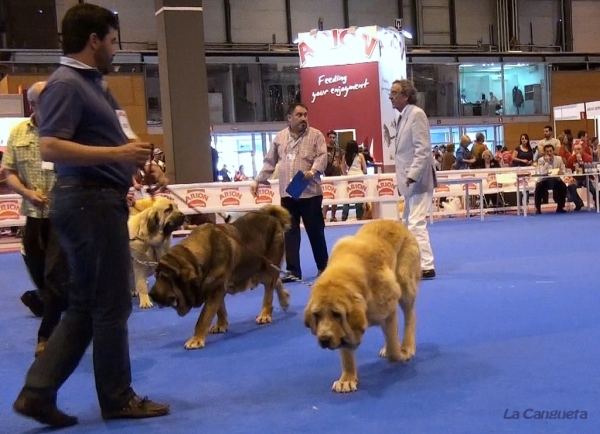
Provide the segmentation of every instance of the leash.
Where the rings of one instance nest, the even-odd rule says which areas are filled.
[[[299,283],[311,289],[315,281],[306,281],[295,276],[288,271],[283,269],[275,264],[265,256],[247,246],[243,246],[241,242],[231,235],[226,233],[226,236],[230,237],[238,244],[251,252],[263,260],[265,264],[274,269],[280,274],[280,280],[282,275],[284,279],[288,279],[297,283]],[[180,196],[180,195],[169,189],[166,186],[161,189],[169,190],[168,193],[178,200],[183,203],[199,215],[204,215],[204,212],[193,206],[190,206],[187,201]],[[146,184],[147,186],[146,190],[150,196],[154,199],[157,192],[162,188],[157,185],[153,184]],[[133,258],[134,261],[143,265],[151,267],[155,267],[159,264],[156,262],[147,262],[138,260]],[[227,220],[224,217],[224,219],[228,225]]]

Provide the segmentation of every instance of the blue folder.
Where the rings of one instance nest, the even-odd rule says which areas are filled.
[[[302,171],[298,171],[292,179],[290,183],[286,189],[286,191],[292,198],[296,200],[300,198],[301,194],[305,191],[309,184],[311,180],[304,178],[304,174]]]

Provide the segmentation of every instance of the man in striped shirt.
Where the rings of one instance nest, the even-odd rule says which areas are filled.
[[[319,273],[323,271],[328,261],[328,254],[324,231],[325,226],[322,210],[323,193],[321,187],[320,175],[324,172],[327,165],[327,148],[324,136],[320,131],[308,125],[306,106],[298,103],[290,105],[287,115],[289,127],[279,132],[273,141],[272,145],[264,159],[264,164],[262,169],[251,186],[252,193],[256,196],[258,184],[265,183],[279,164],[279,186],[282,206],[290,212],[292,219],[292,227],[286,234],[285,242],[286,248],[286,266],[289,273],[297,278],[302,278],[299,253],[301,240],[300,223],[301,218],[308,236]],[[309,181],[307,187],[297,199],[292,198],[286,191],[292,179],[299,171],[303,172],[305,179]],[[284,283],[292,280],[287,278]]]
[[[38,332],[38,342],[35,352],[36,356],[44,351],[46,342],[61,319],[62,312],[67,308],[66,298],[68,279],[68,268],[66,256],[59,245],[57,236],[50,222],[49,213],[49,194],[55,183],[56,177],[53,168],[44,166],[40,154],[39,129],[39,120],[37,114],[37,105],[39,97],[45,86],[46,82],[37,82],[28,89],[27,98],[33,110],[31,118],[19,124],[12,129],[7,143],[7,151],[3,161],[7,184],[18,194],[22,196],[21,214],[26,216],[26,220],[23,238],[23,247],[25,264],[34,283],[40,292],[41,298],[33,291],[25,292],[21,298],[22,302],[33,311],[41,309],[42,320]]]

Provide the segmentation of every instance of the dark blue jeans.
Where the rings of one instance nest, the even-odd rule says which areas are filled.
[[[24,390],[25,395],[34,398],[55,400],[58,390],[77,367],[89,344],[93,341],[93,360],[96,388],[100,406],[105,411],[120,409],[133,397],[130,365],[127,322],[132,309],[129,281],[131,262],[128,239],[126,192],[110,188],[95,188],[57,184],[52,195],[51,222],[58,235],[60,244],[67,256],[71,274],[69,289],[69,307],[48,341],[44,352],[34,361],[27,374]]]
[[[326,241],[324,233],[325,225],[324,219],[322,213],[322,203],[323,195],[295,200],[290,197],[285,197],[281,198],[281,206],[288,210],[291,215],[291,227],[285,234],[286,264],[287,271],[298,278],[302,277],[300,258],[300,249],[301,237],[300,220],[302,219],[312,250],[314,259],[317,266],[318,271],[323,271],[327,265],[328,259],[328,253]]]

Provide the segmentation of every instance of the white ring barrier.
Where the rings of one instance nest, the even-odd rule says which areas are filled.
[[[250,192],[251,181],[223,183],[178,184],[169,186],[167,190],[156,194],[174,200],[183,213],[189,215],[197,213],[240,212],[258,209],[267,204],[279,204],[280,200],[278,180],[272,180],[269,185],[259,185],[258,197],[254,198]],[[371,203],[378,208],[374,213],[375,218],[398,219],[398,202],[401,200],[398,195],[394,173],[383,173],[371,175],[322,177],[323,205],[340,204]],[[516,182],[509,184],[501,184],[496,181],[496,173],[519,173],[520,191],[529,190],[533,191],[535,187],[535,180],[531,175],[535,173],[535,168],[531,167],[511,168],[471,170],[461,170],[437,172],[438,185],[434,193],[434,201],[443,197],[464,197],[467,181],[463,183],[455,182],[445,184],[444,180],[456,180],[472,178],[481,178],[483,183],[483,194],[494,194],[518,191]],[[0,227],[23,226],[26,219],[19,214],[21,199],[20,195],[0,195]],[[468,186],[470,195],[479,195],[479,187],[473,184]],[[147,193],[138,192],[138,197],[147,197]],[[476,213],[482,211],[471,209]],[[455,214],[466,213],[462,211]]]

